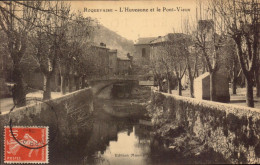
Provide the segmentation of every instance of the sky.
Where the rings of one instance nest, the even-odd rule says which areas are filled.
[[[189,22],[195,22],[196,18],[196,0],[172,0],[170,1],[71,1],[71,6],[74,11],[78,10],[82,12],[84,16],[88,16],[93,18],[97,18],[100,23],[111,30],[126,38],[130,40],[136,41],[140,37],[154,37],[163,36],[169,33],[176,32],[181,32],[181,24],[182,20],[189,18]],[[148,12],[126,12],[124,8],[135,9],[148,9]],[[104,12],[103,9],[108,9],[113,12]],[[181,8],[182,9],[186,9],[186,11],[177,11]],[[98,11],[95,9],[102,9],[102,11]],[[162,10],[158,12],[157,8]]]

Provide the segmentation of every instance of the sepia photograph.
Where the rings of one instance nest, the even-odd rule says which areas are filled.
[[[190,164],[260,164],[260,0],[113,0],[26,0],[22,1],[10,0],[2,0],[0,4],[0,165],[19,164],[82,165],[167,165]]]

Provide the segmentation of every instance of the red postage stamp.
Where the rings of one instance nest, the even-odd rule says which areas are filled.
[[[4,158],[4,163],[48,163],[48,127],[24,127],[14,126],[16,127],[12,127],[12,131],[11,133],[10,127],[5,127],[4,133],[5,135],[4,143],[5,147]]]

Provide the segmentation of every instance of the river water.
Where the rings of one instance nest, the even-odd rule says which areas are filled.
[[[81,145],[77,147],[74,146],[66,147],[65,151],[61,149],[62,152],[60,156],[57,152],[51,164],[61,163],[64,164],[80,164],[103,165],[146,165],[166,163],[162,157],[154,152],[154,154],[151,147],[152,137],[152,127],[148,125],[139,124],[139,119],[143,120],[144,107],[127,103],[117,100],[96,100],[94,105],[93,126],[91,132],[88,133],[88,136],[84,136],[84,140],[78,143]]]
[[[145,107],[136,104],[132,104],[127,101],[117,100],[96,100],[94,106],[94,113],[90,120],[91,120],[91,130],[83,133],[79,136],[69,138],[68,142],[61,141],[61,145],[50,150],[50,164],[67,164],[112,165],[163,165],[201,163],[216,163],[213,156],[206,155],[195,159],[184,157],[179,153],[171,149],[160,139],[154,137],[154,129],[148,124],[144,124],[145,119],[144,118]]]
[[[91,136],[89,140],[89,147],[93,149],[92,153],[84,157],[83,164],[110,164],[114,165],[119,164],[140,165],[151,164],[149,157],[150,151],[151,151],[150,146],[151,136],[150,138],[151,127],[139,124],[139,120],[142,116],[135,111],[142,111],[142,107],[135,106],[127,104],[123,104],[116,101],[109,100],[109,101],[101,100],[103,101],[96,101],[100,103],[95,104],[94,120],[93,125],[93,131]],[[132,109],[135,113],[129,113]]]

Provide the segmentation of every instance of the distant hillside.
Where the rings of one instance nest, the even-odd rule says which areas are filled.
[[[127,53],[129,53],[132,55],[133,55],[134,49],[134,42],[125,38],[121,36],[115,32],[107,28],[102,25],[97,25],[99,26],[95,29],[93,37],[93,41],[96,43],[100,43],[102,42],[106,44],[106,48],[107,47],[111,49],[117,49],[118,51],[118,56],[126,56]]]

